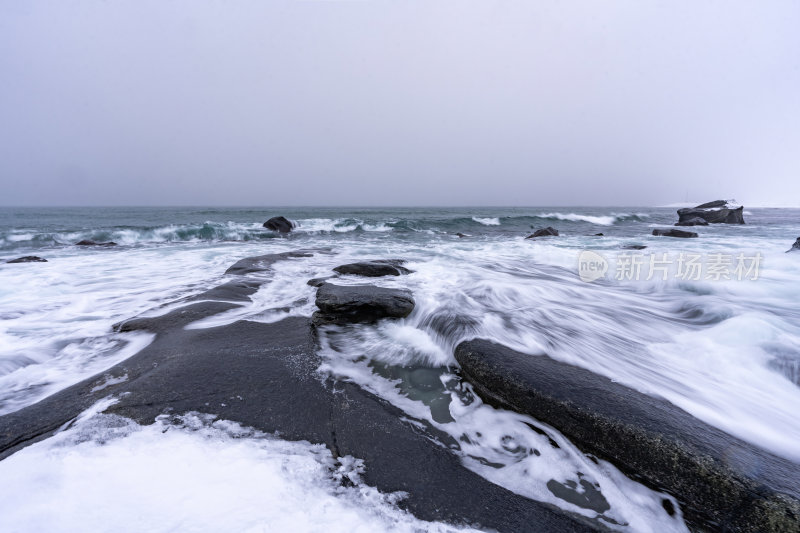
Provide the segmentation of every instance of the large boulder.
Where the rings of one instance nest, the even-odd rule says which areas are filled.
[[[273,217],[266,221],[262,226],[266,228],[281,233],[289,233],[296,226],[293,222],[286,218],[282,216],[276,216],[278,217]]]
[[[482,338],[458,344],[454,354],[464,376],[487,401],[529,415],[561,432],[583,451],[607,460],[640,482],[673,495],[678,499],[686,519],[693,530],[781,532],[800,531],[800,465],[736,438],[695,418],[667,401],[644,394],[584,369],[557,361],[545,355],[528,355]]]
[[[320,311],[314,314],[313,320],[315,324],[340,324],[364,322],[371,322],[385,318],[405,318],[411,313],[415,305],[411,292],[404,289],[385,288],[372,285],[354,285],[348,286],[325,283],[318,288],[315,302]]]
[[[76,243],[76,246],[97,246],[104,247],[115,246],[118,244],[112,241],[104,242],[99,242],[91,240],[85,239]]]
[[[793,252],[800,251],[800,238],[799,236],[795,242],[794,242],[792,246],[787,252]]]
[[[674,229],[654,229],[651,235],[658,236],[664,236],[682,238],[694,238],[698,237],[698,233],[686,231]]]
[[[549,227],[539,229],[525,238],[527,239],[550,236],[558,236],[559,232],[555,228]]]
[[[678,224],[697,218],[702,219],[709,223],[744,224],[743,213],[743,207],[734,203],[734,201],[719,200],[699,205],[693,208],[684,208],[677,211],[679,218]]]
[[[25,256],[6,261],[6,263],[19,263],[40,262],[47,262],[47,260],[43,258],[36,256]]]
[[[401,265],[406,261],[398,259],[388,259],[386,260],[376,260],[347,264],[336,267],[333,270],[338,273],[368,277],[397,276],[413,272]]]

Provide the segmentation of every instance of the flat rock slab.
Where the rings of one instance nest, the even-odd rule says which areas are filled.
[[[397,276],[411,273],[412,271],[402,266],[405,261],[401,260],[393,260],[377,260],[353,263],[342,265],[334,268],[333,270],[340,274],[368,277]]]
[[[91,240],[82,240],[78,242],[77,241],[76,246],[93,246],[104,247],[115,246],[118,244],[112,241],[104,242],[98,242]]]
[[[330,323],[341,324],[363,322],[371,322],[386,318],[405,318],[413,311],[415,303],[410,291],[403,289],[388,288],[371,285],[338,285],[324,282],[318,289],[315,302],[320,311],[314,315],[314,324],[323,324]]]
[[[335,382],[315,373],[321,362],[315,351],[313,331],[308,318],[291,318],[271,324],[242,321],[210,329],[182,329],[187,320],[210,315],[222,310],[220,302],[200,302],[174,311],[158,320],[138,324],[158,333],[153,343],[132,357],[110,369],[17,412],[0,417],[0,459],[50,435],[99,400],[113,394],[120,402],[106,410],[148,424],[163,412],[178,415],[193,411],[209,413],[285,438],[325,444],[336,457],[350,455],[366,460],[365,482],[384,492],[404,491],[409,495],[398,504],[422,519],[443,521],[508,532],[526,530],[579,532],[603,529],[601,525],[518,495],[488,481],[464,467],[454,453],[434,441],[435,429],[429,432],[407,421],[406,414],[351,383]],[[126,376],[126,380],[97,389],[112,378]]]
[[[698,233],[674,229],[654,229],[651,235],[658,236],[662,236],[682,238],[698,238]]]
[[[49,262],[45,259],[37,256],[25,256],[6,261],[6,263],[12,264],[17,263],[43,262]]]
[[[485,399],[527,414],[556,428],[584,451],[608,460],[630,476],[656,489],[668,492],[678,498],[688,523],[704,530],[780,532],[800,532],[800,465],[740,440],[700,421],[666,401],[648,396],[584,369],[562,363],[545,356],[524,354],[487,340],[478,339],[458,344],[455,356],[465,376]]]
[[[293,258],[313,257],[313,250],[299,250],[297,251],[285,252],[245,258],[240,260],[226,270],[225,275],[243,275],[260,272],[268,271],[275,262]]]

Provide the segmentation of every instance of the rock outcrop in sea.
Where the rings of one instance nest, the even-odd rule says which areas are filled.
[[[547,228],[542,228],[535,231],[531,234],[526,237],[526,239],[530,239],[534,238],[552,236],[559,236],[559,231],[552,227],[545,227]]]
[[[47,260],[43,258],[36,256],[25,256],[13,259],[12,259],[5,262],[11,264],[15,263],[19,263],[42,262],[47,262]]]
[[[674,229],[654,229],[651,235],[658,236],[663,236],[681,238],[694,238],[698,237],[698,233],[686,231]]]
[[[340,274],[368,277],[397,276],[411,273],[412,271],[402,266],[406,261],[399,259],[387,259],[385,260],[374,260],[347,264],[335,267],[333,270]]]
[[[693,208],[683,208],[678,210],[679,220],[677,225],[698,225],[697,223],[689,224],[689,220],[700,219],[708,223],[744,224],[743,213],[743,206],[738,205],[732,200],[728,201],[724,200],[718,200],[699,205]]]
[[[115,246],[118,244],[112,241],[102,242],[98,242],[93,240],[85,239],[80,241],[75,244],[77,246],[93,246],[104,247]]]
[[[405,318],[413,311],[415,303],[410,291],[403,289],[388,288],[371,285],[339,285],[328,283],[324,283],[318,288],[315,303],[320,310],[314,314],[312,319],[315,324],[339,324],[372,322],[386,318]]]
[[[271,218],[265,222],[264,221],[263,227],[281,233],[287,233],[291,232],[295,225],[292,221],[282,216],[277,216]]]

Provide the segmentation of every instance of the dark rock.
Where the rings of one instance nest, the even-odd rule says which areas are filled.
[[[621,249],[640,250],[645,249],[648,247],[644,245],[626,245],[621,247],[623,248]]]
[[[679,218],[679,224],[681,224],[695,218],[699,218],[709,223],[744,224],[743,213],[743,206],[734,205],[730,202],[723,200],[719,200],[699,205],[694,208],[684,208],[677,211]]]
[[[98,246],[102,247],[115,246],[118,244],[112,241],[104,242],[98,242],[91,240],[82,240],[78,242],[77,241],[76,246]]]
[[[658,236],[664,236],[682,238],[694,238],[699,237],[697,233],[674,229],[654,229],[651,235]]]
[[[798,237],[796,241],[795,241],[792,246],[788,251],[787,249],[787,253],[789,252],[800,251],[800,237]]]
[[[179,308],[162,316],[150,317],[136,317],[128,319],[113,325],[112,329],[117,332],[146,331],[157,333],[172,329],[182,328],[193,322],[240,307],[241,304],[209,301],[194,303]]]
[[[456,235],[460,238],[464,238],[469,236],[465,234],[460,232],[457,232]]]
[[[107,370],[21,410],[0,417],[0,459],[53,434],[99,400],[111,394],[120,401],[105,411],[130,418],[142,424],[151,424],[159,414],[181,415],[191,412],[209,413],[291,441],[306,441],[327,446],[335,458],[348,455],[365,460],[364,482],[387,494],[402,490],[408,495],[397,504],[419,518],[500,531],[528,531],[533,523],[540,531],[579,532],[605,529],[598,523],[521,496],[495,484],[464,467],[459,457],[443,444],[437,429],[419,422],[408,422],[408,415],[352,383],[339,382],[316,373],[322,362],[316,351],[310,320],[297,317],[270,324],[247,321],[206,329],[183,329],[187,314],[179,308],[151,324],[157,335],[152,343],[132,357]],[[204,303],[192,304],[192,319],[217,313],[220,308]],[[126,380],[97,389],[110,377],[128,376]]]
[[[225,274],[241,275],[259,272],[263,272],[269,270],[272,264],[278,261],[294,258],[310,257],[313,256],[313,251],[301,250],[296,251],[286,252],[245,258],[237,262],[226,270]]]
[[[278,216],[271,218],[263,224],[265,228],[282,233],[287,233],[291,232],[295,225],[292,221],[282,216]]]
[[[540,237],[553,236],[558,236],[559,232],[555,229],[551,227],[546,227],[548,228],[539,229],[535,231],[530,235],[525,238],[528,239]]]
[[[40,262],[47,262],[47,260],[37,256],[25,256],[6,261],[6,263],[19,263]]]
[[[698,217],[692,217],[682,221],[677,222],[674,226],[697,226],[695,225],[707,226],[709,223],[705,219]]]
[[[411,313],[415,305],[411,292],[407,290],[379,287],[372,285],[358,285],[348,286],[325,283],[318,288],[315,302],[320,311],[314,314],[314,323],[318,325],[331,323],[340,324],[360,322],[370,322],[385,318],[404,318]]]
[[[597,233],[592,236],[604,236],[604,234],[602,233]]]
[[[342,265],[332,269],[337,273],[342,274],[355,275],[367,277],[398,276],[405,274],[410,274],[412,271],[401,266],[405,261],[401,260],[374,260],[372,261],[361,262]]]
[[[558,429],[583,451],[610,461],[627,474],[655,489],[668,492],[678,498],[688,523],[698,530],[775,532],[800,530],[800,465],[740,440],[700,421],[666,401],[643,394],[587,370],[556,361],[548,357],[524,354],[486,340],[478,339],[457,345],[455,356],[465,376],[485,399],[531,416]]]
[[[207,300],[218,301],[247,302],[251,301],[250,296],[256,292],[262,283],[260,281],[236,279],[213,288],[197,295],[188,298],[188,301],[200,301]]]
[[[326,282],[334,277],[335,276],[327,276],[329,277],[315,278],[310,279],[307,281],[307,285],[314,287],[319,287],[326,283]]]

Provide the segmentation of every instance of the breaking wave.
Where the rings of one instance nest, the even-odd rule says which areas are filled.
[[[536,215],[536,218],[567,221],[582,222],[586,222],[598,225],[610,226],[618,222],[633,221],[639,221],[649,216],[645,214],[632,214],[626,213],[601,216],[584,215],[572,213],[567,214],[555,212]]]
[[[472,216],[472,220],[481,224],[489,226],[495,226],[500,225],[500,221],[498,217],[492,218],[484,218]]]

